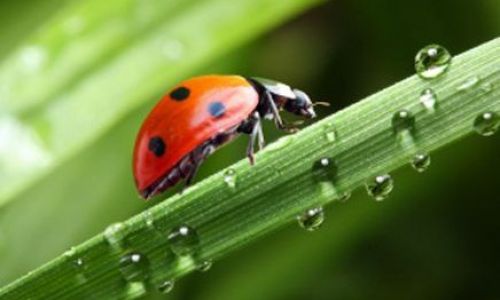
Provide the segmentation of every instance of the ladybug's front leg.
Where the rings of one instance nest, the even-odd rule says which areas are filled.
[[[278,129],[286,131],[290,133],[294,133],[298,131],[298,130],[299,129],[294,126],[285,125],[282,119],[281,118],[279,111],[271,95],[268,91],[265,91],[265,98],[266,98],[269,105],[269,107],[273,116],[275,124]]]

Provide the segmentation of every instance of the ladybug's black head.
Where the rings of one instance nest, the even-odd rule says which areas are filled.
[[[296,98],[288,98],[284,105],[284,109],[299,116],[302,116],[306,118],[315,118],[316,116],[312,102],[308,95],[302,91],[297,89],[292,90]]]

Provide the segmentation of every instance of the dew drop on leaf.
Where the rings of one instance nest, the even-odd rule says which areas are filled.
[[[426,79],[430,79],[438,77],[446,72],[449,67],[451,63],[452,58],[449,52],[443,47],[439,45],[433,44],[421,49],[417,54],[415,58],[415,68],[418,75],[422,78]]]
[[[201,272],[205,272],[209,270],[212,266],[212,261],[210,260],[205,260],[203,261],[196,266],[197,270]]]
[[[165,294],[166,294],[172,291],[174,287],[174,283],[176,283],[172,280],[167,280],[158,285],[157,289],[160,293]]]
[[[411,162],[412,167],[418,172],[424,172],[430,166],[431,160],[429,154],[425,153],[419,153],[415,154]]]
[[[333,159],[328,157],[324,157],[314,162],[312,169],[313,174],[314,178],[317,182],[323,182],[327,181],[331,182],[335,179],[337,172],[337,167]]]
[[[321,207],[314,207],[316,208],[311,208],[307,210],[298,216],[297,219],[298,222],[301,227],[309,231],[314,231],[320,228],[324,221],[324,215],[323,208]]]
[[[494,134],[498,129],[500,126],[500,117],[497,113],[490,111],[481,114],[476,117],[474,121],[473,126],[476,132],[481,135],[484,136],[490,136]]]
[[[415,118],[410,111],[404,109],[397,112],[393,115],[392,122],[392,127],[395,133],[400,133],[406,131],[410,131],[414,129],[415,122]]]
[[[377,201],[381,201],[385,199],[389,195],[393,188],[393,181],[392,177],[388,174],[382,174],[384,175],[379,175],[374,178],[366,183],[365,184],[366,189],[369,195],[373,197]]]
[[[236,172],[234,169],[230,168],[229,168],[224,172],[223,177],[224,175],[224,181],[229,188],[234,189],[236,186]]]
[[[148,276],[149,263],[146,257],[142,254],[138,252],[131,252],[121,256],[119,264],[120,271],[125,279],[131,282],[144,281]]]
[[[123,246],[124,241],[126,234],[126,226],[124,223],[118,222],[120,223],[114,223],[110,225],[106,228],[104,232],[104,236],[109,245],[113,247],[117,247],[118,248]]]
[[[422,91],[420,95],[420,102],[425,109],[432,112],[434,111],[437,103],[437,97],[435,93],[432,89],[428,88]]]
[[[185,256],[194,254],[197,250],[199,245],[199,238],[197,233],[195,229],[190,227],[186,225],[183,225],[173,228],[168,236],[168,240],[171,248],[174,253],[179,256]]]

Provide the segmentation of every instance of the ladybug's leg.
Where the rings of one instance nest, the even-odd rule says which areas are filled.
[[[191,154],[190,160],[191,164],[191,165],[188,172],[185,177],[184,185],[181,192],[189,186],[194,178],[199,168],[199,167],[206,158],[208,156],[215,150],[215,146],[210,143],[208,143],[198,151],[195,150],[195,152]]]
[[[255,154],[254,146],[257,139],[259,143],[259,147],[263,146],[263,138],[261,124],[261,120],[260,116],[258,112],[255,112],[251,118],[250,123],[251,121],[251,131],[246,153],[251,165],[253,165],[255,161],[254,158],[254,152]]]
[[[263,132],[261,122],[259,122],[257,135],[258,140],[259,150],[261,150],[263,149],[265,145],[265,141]]]
[[[268,91],[265,91],[265,97],[268,103],[274,118],[275,125],[276,125],[278,129],[293,133],[298,131],[297,127],[285,125],[281,118],[279,111],[271,95]]]

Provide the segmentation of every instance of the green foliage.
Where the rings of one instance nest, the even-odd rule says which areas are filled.
[[[119,230],[99,235],[2,290],[6,299],[14,299],[44,294],[69,299],[77,294],[92,297],[133,297],[144,293],[142,284],[126,282],[119,270],[120,259],[127,250],[141,251],[149,260],[147,267],[148,283],[156,287],[196,269],[203,262],[216,259],[289,222],[297,215],[310,207],[321,206],[341,197],[374,176],[393,170],[407,164],[418,153],[432,151],[473,132],[476,118],[486,111],[500,112],[500,91],[497,87],[500,83],[499,57],[500,39],[496,39],[454,58],[448,72],[436,79],[426,80],[413,76],[379,92],[293,135],[282,138],[256,155],[257,164],[251,168],[244,159],[230,168],[235,172],[234,184],[228,184],[224,170],[193,186],[181,195],[177,194],[145,212],[136,216],[122,224]],[[189,239],[189,256],[178,257],[173,240],[167,238],[179,225],[187,225],[195,231],[196,239]],[[433,88],[438,103],[433,111],[420,104],[420,95],[426,88]],[[410,111],[411,121],[398,122],[395,130],[394,114],[402,110]],[[331,158],[335,172],[317,167],[316,162],[325,157]]]

